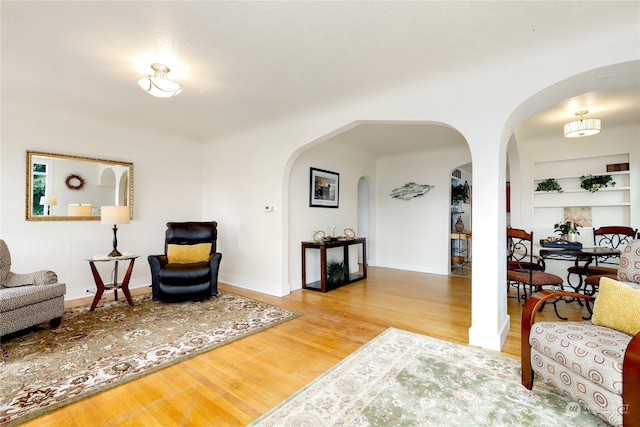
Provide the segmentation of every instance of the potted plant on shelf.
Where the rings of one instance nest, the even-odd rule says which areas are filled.
[[[589,174],[585,176],[584,175],[580,177],[581,182],[580,187],[592,193],[597,191],[601,188],[611,186],[615,186],[616,184],[611,175],[602,175],[594,176]]]
[[[548,192],[555,191],[561,193],[564,191],[555,178],[550,178],[538,183],[536,190],[537,191],[544,191]]]
[[[582,225],[575,223],[571,221],[566,221],[563,223],[556,223],[554,226],[554,232],[561,234],[561,239],[571,241],[569,242],[574,242],[578,239],[575,237],[581,233],[576,229]]]
[[[452,187],[452,199],[455,201],[461,201],[465,204],[469,197],[469,185],[466,181],[465,184],[461,184],[453,186]]]

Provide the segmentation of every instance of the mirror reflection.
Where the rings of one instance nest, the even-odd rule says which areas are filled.
[[[133,219],[133,163],[110,160],[32,151],[27,151],[27,158],[26,220],[100,220],[100,206],[128,206],[130,219]]]

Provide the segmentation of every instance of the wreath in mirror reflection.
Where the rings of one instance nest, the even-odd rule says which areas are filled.
[[[70,174],[65,180],[66,187],[72,190],[79,190],[84,187],[85,181],[81,176],[80,176],[76,174]]]

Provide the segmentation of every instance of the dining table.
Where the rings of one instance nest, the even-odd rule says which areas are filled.
[[[587,267],[593,263],[597,258],[608,257],[606,258],[619,257],[621,253],[620,250],[608,247],[594,246],[585,246],[577,248],[570,248],[548,247],[541,246],[538,250],[539,256],[545,261],[551,259],[569,261],[574,262],[575,268],[583,271],[587,271]],[[582,280],[576,287],[572,287],[574,291],[579,293],[582,285]]]

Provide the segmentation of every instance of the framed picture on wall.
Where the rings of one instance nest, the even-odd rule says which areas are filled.
[[[310,167],[310,207],[314,207],[339,208],[339,173]]]

